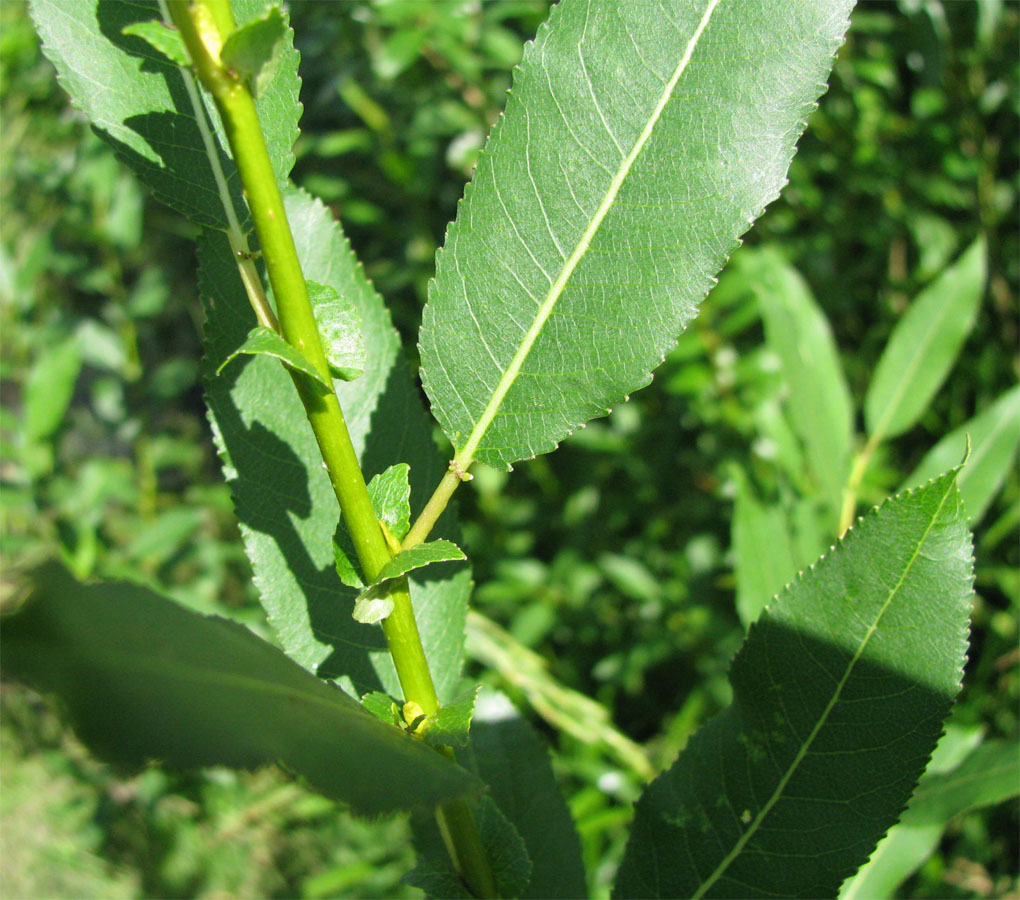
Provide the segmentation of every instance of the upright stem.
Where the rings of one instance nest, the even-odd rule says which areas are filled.
[[[302,352],[328,385],[332,381],[279,187],[267,152],[253,97],[244,81],[220,63],[220,49],[235,26],[229,0],[169,0],[169,12],[183,39],[202,84],[213,97],[221,117],[260,242],[266,269],[276,300],[280,331],[287,342]],[[326,469],[366,577],[373,581],[392,555],[379,523],[335,392],[298,373],[291,374],[316,438]],[[395,608],[382,624],[406,701],[414,701],[428,716],[438,711],[439,703],[418,630],[405,577],[391,593]],[[438,811],[440,826],[459,871],[477,896],[495,896],[494,879],[467,803],[461,799],[445,805]]]

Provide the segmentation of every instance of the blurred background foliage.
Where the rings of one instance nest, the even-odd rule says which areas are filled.
[[[577,433],[556,453],[519,466],[512,476],[484,469],[460,497],[466,544],[476,569],[475,606],[541,658],[533,665],[604,706],[619,729],[665,766],[697,726],[728,703],[726,668],[744,633],[736,609],[731,521],[741,484],[787,513],[813,497],[784,450],[787,386],[762,325],[749,254],[764,247],[800,271],[831,326],[856,410],[889,335],[913,297],[980,234],[988,240],[989,276],[977,319],[949,379],[915,427],[880,446],[860,488],[861,503],[872,504],[898,488],[936,442],[1016,385],[1018,374],[1018,19],[1015,3],[905,0],[860,4],[821,107],[811,119],[782,197],[765,213],[699,317],[645,391]],[[23,2],[4,0],[0,7],[2,241],[0,245],[0,505],[5,599],[18,568],[57,555],[78,574],[140,579],[196,609],[231,614],[268,638],[206,425],[199,374],[201,323],[189,226],[151,200],[68,104],[39,48]],[[14,684],[3,684],[0,730],[0,894],[4,897],[387,897],[420,895],[398,881],[412,860],[404,821],[358,822],[275,772],[119,773],[90,759],[45,700]],[[381,0],[372,2],[290,4],[302,65],[304,115],[294,179],[330,203],[395,317],[411,353],[433,259],[522,49],[548,11],[542,0]],[[1004,482],[975,526],[977,574],[972,650],[955,723],[991,737],[1016,738],[1020,688],[1017,470],[1009,456]],[[543,710],[541,696],[474,662],[468,672],[509,691],[546,734],[584,846],[594,896],[608,895],[641,774],[582,727],[553,728],[571,702]],[[903,898],[1017,896],[1017,806],[1008,803],[953,818],[928,861],[897,890]],[[476,634],[475,655],[493,662]]]

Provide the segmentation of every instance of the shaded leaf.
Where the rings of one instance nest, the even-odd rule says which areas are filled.
[[[498,468],[554,448],[567,434],[646,384],[748,226],[780,192],[799,135],[824,83],[848,24],[849,0],[793,4],[780,0],[592,4],[583,0],[566,0],[556,5],[517,69],[505,113],[492,132],[438,259],[420,334],[422,379],[436,415],[464,464],[476,459]]]
[[[980,520],[1000,488],[1015,458],[1020,432],[1020,386],[1016,386],[1003,394],[988,408],[941,439],[925,456],[919,465],[903,482],[903,488],[918,485],[961,461],[966,454],[968,435],[971,443],[970,454],[958,480],[959,489],[972,524]]]
[[[3,624],[5,672],[62,698],[82,739],[101,755],[115,762],[137,764],[156,758],[176,767],[216,765],[250,768],[278,762],[325,795],[367,813],[430,805],[475,788],[474,778],[419,742],[379,722],[341,691],[312,676],[242,626],[226,619],[197,615],[137,585],[121,582],[82,586],[56,565],[35,572],[30,600]]]
[[[357,590],[339,582],[332,540],[340,513],[312,433],[290,378],[276,362],[255,356],[235,377],[208,380],[206,399],[261,600],[287,654],[324,677],[349,676],[359,696],[375,690],[403,696],[381,630],[356,623],[350,616]],[[293,189],[284,196],[305,277],[353,300],[360,313],[365,343],[370,348],[364,375],[355,381],[334,383],[366,477],[385,472],[393,463],[410,463],[410,507],[419,511],[449,465],[434,448],[425,411],[400,351],[399,339],[382,304],[352,256],[349,245],[322,204]],[[447,564],[436,564],[409,576],[417,622],[442,701],[458,693],[470,570],[462,564],[453,572]],[[242,340],[254,321],[225,237],[208,232],[199,244],[200,285],[208,318],[204,367],[207,377]],[[382,478],[399,495],[407,490],[407,476],[392,472]],[[435,530],[436,537],[458,540],[449,513]],[[401,514],[386,523],[395,534],[407,531]]]
[[[463,747],[468,745],[470,725],[473,717],[476,700],[480,687],[476,686],[448,703],[441,706],[437,713],[429,718],[424,736],[427,743],[436,746],[456,746]]]
[[[74,392],[75,385],[82,365],[81,354],[77,339],[72,335],[48,345],[32,363],[25,382],[24,405],[24,434],[26,439],[31,442],[44,440],[54,433],[63,421]]]
[[[356,307],[349,299],[342,297],[331,287],[307,281],[309,296],[331,373],[334,377],[344,381],[354,380],[364,373],[366,353],[361,331],[361,317]]]
[[[984,291],[986,276],[986,246],[983,237],[977,240],[949,267],[919,294],[893,331],[877,365],[866,395],[864,408],[867,433],[872,440],[892,438],[908,429],[928,407],[932,398],[952,368],[961,347],[973,324]]]
[[[256,326],[248,334],[243,344],[223,361],[218,368],[216,374],[219,375],[228,364],[240,355],[265,355],[274,357],[285,363],[291,369],[300,372],[313,379],[326,388],[333,387],[318,372],[308,359],[300,351],[290,344],[277,332],[262,326]]]
[[[181,69],[141,37],[123,32],[138,23],[162,21],[156,0],[140,0],[130,3],[109,3],[98,0],[34,0],[30,9],[43,43],[43,51],[57,69],[59,81],[77,107],[88,116],[96,130],[160,200],[200,224],[226,230],[228,223]],[[293,165],[293,146],[297,138],[301,106],[298,101],[297,52],[293,49],[292,32],[286,27],[277,73],[257,103],[271,161],[279,180],[284,182]],[[246,223],[248,215],[222,126],[211,99],[203,97],[198,100],[202,103],[215,135],[215,151],[225,173],[231,201],[239,222]],[[264,12],[265,0],[236,0],[232,4],[236,21],[241,26]]]
[[[960,687],[973,575],[971,541],[952,471],[918,490],[901,494],[870,513],[810,570],[798,577],[756,621],[732,666],[733,704],[695,735],[671,769],[654,781],[640,800],[615,893],[619,897],[829,897],[868,857],[878,840],[900,815],[940,735],[942,724]]]

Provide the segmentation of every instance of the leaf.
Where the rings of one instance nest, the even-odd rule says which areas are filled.
[[[218,368],[216,374],[219,375],[228,364],[240,355],[266,355],[279,359],[291,369],[307,375],[324,387],[329,389],[333,386],[327,382],[301,352],[289,343],[278,333],[262,326],[257,326],[249,332],[243,344],[223,361]]]
[[[437,713],[429,717],[424,737],[427,743],[436,746],[467,746],[469,742],[469,731],[474,712],[476,700],[480,687],[476,686],[452,701],[441,706]]]
[[[24,434],[27,441],[32,443],[44,440],[52,435],[61,425],[73,396],[82,361],[77,339],[73,336],[68,336],[47,346],[32,363],[25,382],[24,407]]]
[[[580,0],[562,0],[524,53],[504,115],[493,130],[438,259],[420,334],[423,385],[461,464],[477,460],[500,468],[551,449],[570,432],[646,385],[744,232],[783,186],[795,142],[816,102],[846,29],[851,0],[790,4],[782,0],[594,4]]]
[[[946,826],[951,819],[969,810],[998,803],[1016,796],[1020,790],[1020,745],[1014,741],[987,741],[972,752],[963,763],[949,772],[924,776],[902,820],[882,840],[869,860],[854,877],[845,882],[840,893],[840,900],[893,897],[896,888],[924,862],[936,848]]]
[[[307,282],[308,292],[330,369],[334,377],[344,381],[354,380],[364,373],[366,352],[361,332],[361,316],[356,307],[349,299],[342,297],[331,287],[311,282]]]
[[[233,378],[207,380],[206,399],[257,587],[271,622],[287,655],[326,678],[349,675],[359,695],[379,689],[399,698],[403,695],[380,629],[366,628],[350,618],[356,590],[342,585],[337,578],[332,539],[340,513],[313,436],[290,378],[276,362],[257,356]],[[382,304],[354,260],[346,239],[321,203],[294,189],[284,195],[305,277],[351,299],[360,311],[367,354],[365,374],[354,382],[334,383],[366,477],[385,472],[395,462],[411,464],[410,508],[419,511],[448,467],[433,445],[428,420],[400,350],[399,339]],[[461,565],[454,572],[447,564],[435,564],[409,577],[416,618],[442,702],[458,694],[470,569]],[[207,316],[204,370],[209,377],[255,323],[224,236],[208,232],[199,243],[200,285]],[[456,541],[458,537],[449,513],[436,528],[436,536]],[[407,476],[391,473],[382,477],[398,493],[407,490]],[[386,522],[395,534],[407,533],[405,522]]]
[[[398,706],[390,696],[381,692],[370,692],[361,698],[363,708],[382,721],[392,725],[399,725],[400,718]]]
[[[365,625],[379,624],[391,614],[394,608],[394,601],[390,595],[389,589],[381,590],[379,585],[375,585],[363,591],[356,597],[352,615],[355,621]]]
[[[200,224],[226,230],[228,223],[181,69],[139,36],[123,32],[138,23],[161,20],[156,2],[107,3],[96,0],[32,0],[31,13],[43,42],[43,51],[57,69],[59,81],[77,107],[87,115],[99,135],[113,147],[119,157],[133,169],[158,199]],[[282,183],[292,169],[301,107],[298,101],[297,52],[293,49],[292,32],[287,27],[276,76],[256,103],[274,170]],[[219,118],[211,99],[201,98],[207,116],[212,123],[217,157],[226,175],[230,198],[239,221],[244,224],[249,218]],[[241,27],[264,11],[265,0],[233,0],[235,19]]]
[[[260,16],[235,29],[223,44],[220,53],[221,62],[251,83],[253,95],[259,97],[274,78],[279,65],[283,42],[288,26],[278,6],[271,6]]]
[[[864,517],[833,550],[786,589],[753,626],[731,669],[734,703],[696,734],[671,768],[651,784],[640,801],[615,892],[617,897],[829,897],[868,857],[879,838],[899,817],[936,743],[961,680],[973,575],[971,542],[953,471],[916,491],[901,494]]]
[[[141,37],[170,61],[179,66],[186,67],[191,66],[191,60],[183,40],[178,30],[161,21],[155,20],[148,20],[133,23],[122,30],[123,34]]]
[[[423,808],[476,788],[477,780],[439,755],[368,714],[341,691],[312,676],[236,622],[195,614],[140,586],[124,582],[83,585],[52,564],[32,576],[32,597],[17,613],[3,620],[5,673],[61,696],[82,739],[96,752],[114,762],[136,764],[156,758],[176,768],[215,765],[250,768],[278,762],[327,796],[348,803],[364,814],[414,807]]]
[[[411,549],[400,552],[383,567],[376,581],[381,582],[399,577],[412,571],[435,563],[447,561],[463,560],[467,558],[463,551],[454,543],[446,540],[437,540],[417,545]]]
[[[499,898],[520,898],[531,876],[531,865],[524,842],[514,826],[487,795],[478,800],[473,811],[475,821],[483,847],[493,871]],[[472,900],[473,896],[466,888],[450,863],[450,858],[436,831],[433,817],[420,817],[413,825],[419,849],[418,863],[415,868],[404,877],[404,881],[425,891],[427,897],[462,900]],[[419,834],[427,831],[427,849],[423,850],[423,840]]]
[[[838,351],[827,320],[815,301],[806,282],[776,251],[766,248],[749,257],[743,254],[744,265],[753,272],[752,282],[764,323],[767,343],[780,359],[788,393],[785,406],[791,425],[803,444],[815,484],[833,511],[833,531],[839,512],[843,488],[848,474],[853,428],[853,409]]]
[[[872,441],[892,438],[905,431],[917,421],[952,368],[964,340],[971,330],[984,291],[986,276],[986,245],[982,236],[919,295],[894,329],[877,365],[866,395],[864,412],[867,432]]]
[[[746,627],[756,620],[766,605],[796,575],[797,567],[784,509],[775,504],[768,504],[759,500],[747,476],[742,473],[737,481],[737,491],[732,526],[732,543],[734,554],[736,585],[736,608],[741,621]]]
[[[479,774],[489,787],[491,803],[514,828],[526,851],[525,859],[530,859],[530,876],[518,892],[501,895],[528,898],[582,898],[588,896],[579,840],[569,812],[552,772],[547,748],[504,695],[484,691],[478,698],[471,727],[471,749],[458,754],[467,761],[469,756]],[[410,882],[424,888],[432,898],[466,896],[455,892],[460,883],[450,868],[435,822],[415,816],[412,820],[419,864]],[[520,862],[510,870],[521,871]]]
[[[904,480],[903,487],[919,485],[962,460],[967,452],[967,439],[969,435],[971,446],[970,454],[958,480],[958,485],[972,525],[980,521],[1001,486],[1013,463],[1020,434],[1020,386],[1016,386],[1003,394],[988,408],[944,437],[928,452],[914,471]]]

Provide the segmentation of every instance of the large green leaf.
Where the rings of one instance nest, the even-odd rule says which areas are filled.
[[[155,758],[176,767],[216,765],[250,768],[278,762],[324,794],[369,814],[412,807],[423,808],[480,786],[473,777],[421,743],[376,719],[338,689],[312,676],[242,626],[223,618],[199,616],[140,586],[122,582],[82,586],[56,565],[35,573],[27,605],[3,622],[3,666],[6,673],[61,696],[82,739],[106,759],[135,765]]]
[[[570,432],[646,384],[751,221],[779,194],[799,135],[821,91],[846,27],[852,0],[671,0],[659,3],[594,3],[589,0],[562,0],[525,53],[504,113],[485,148],[438,260],[420,335],[423,381],[436,415],[464,463],[477,459],[500,468],[551,449]]]
[[[380,628],[355,622],[351,616],[357,591],[342,584],[336,574],[333,541],[339,510],[313,435],[289,375],[279,363],[267,357],[246,357],[214,375],[221,362],[243,341],[254,320],[224,237],[209,231],[200,242],[200,284],[206,308],[206,397],[248,554],[264,606],[286,652],[301,664],[326,677],[349,675],[360,694],[381,689],[399,698],[401,691]],[[335,383],[355,447],[368,478],[401,461],[410,464],[412,510],[419,510],[446,468],[431,439],[427,417],[401,353],[398,336],[382,303],[355,260],[345,237],[322,204],[293,189],[284,198],[305,276],[353,301],[360,313],[367,356],[365,372],[357,381]],[[460,672],[470,571],[463,564],[436,564],[410,574],[412,598],[426,651],[442,700],[456,694]],[[456,541],[458,537],[449,518],[440,522],[435,534]]]
[[[834,532],[848,470],[853,430],[853,409],[838,351],[829,325],[803,278],[774,250],[764,249],[751,256],[742,256],[743,265],[753,273],[751,279],[764,323],[767,343],[780,359],[787,392],[785,407],[790,422],[803,445],[816,488],[832,508]]]
[[[161,18],[156,0],[140,0],[131,3],[94,0],[32,0],[31,9],[46,54],[57,69],[59,80],[76,106],[88,116],[96,130],[135,171],[161,201],[201,224],[226,230],[228,224],[182,71],[140,36],[122,33],[133,24]],[[288,26],[284,36],[275,77],[256,103],[275,172],[283,182],[293,166],[293,145],[298,135],[298,58]],[[211,100],[203,101],[216,134],[216,150],[239,222],[249,218],[219,118]],[[235,0],[232,5],[239,26],[263,14],[267,0]]]
[[[865,861],[881,836],[899,817],[937,741],[961,679],[972,583],[972,547],[953,471],[918,490],[899,495],[865,517],[838,545],[781,594],[754,624],[732,667],[733,704],[696,734],[671,769],[654,781],[637,804],[635,822],[615,891],[618,897],[822,897],[835,895],[842,881]]]
[[[958,485],[972,523],[980,520],[998,491],[1014,460],[1020,435],[1020,386],[1016,386],[1003,394],[988,408],[941,439],[923,459],[916,469],[904,480],[903,488],[918,485],[960,461],[966,455],[968,437],[970,441],[970,455],[958,481]]]
[[[867,433],[872,440],[887,439],[902,433],[917,421],[948,374],[973,323],[984,291],[987,265],[985,240],[981,237],[919,295],[895,328],[880,358],[865,398],[865,419]]]
[[[879,844],[866,865],[844,885],[839,900],[875,900],[894,896],[895,888],[924,862],[936,848],[947,823],[954,817],[969,810],[1002,802],[1020,794],[1020,745],[1015,741],[988,741],[974,750],[962,764],[948,772],[925,775],[902,819]]]

